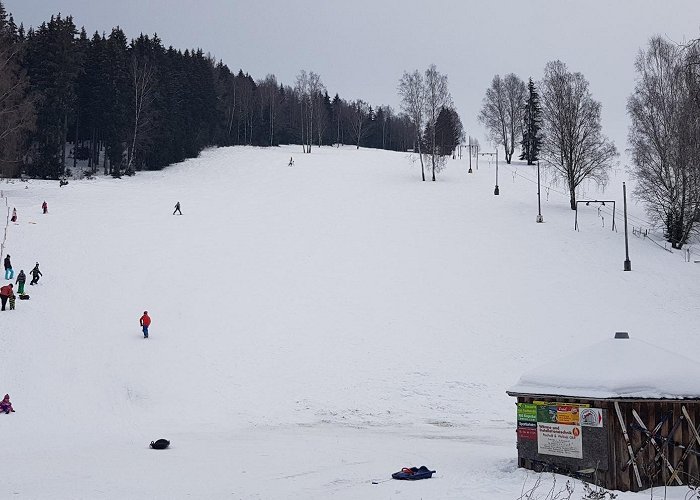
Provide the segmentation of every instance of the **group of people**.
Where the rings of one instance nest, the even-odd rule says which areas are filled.
[[[0,288],[0,310],[5,311],[8,301],[10,310],[14,310],[16,297],[14,290],[14,284],[18,285],[18,295],[22,296],[26,294],[24,288],[26,281],[26,275],[21,269],[14,283],[10,283]],[[11,256],[7,254],[4,260],[5,280],[12,280],[14,276],[11,260]],[[29,285],[35,285],[39,280],[42,274],[39,268],[39,263],[37,262],[30,272],[32,279]]]
[[[16,207],[13,207],[12,215],[10,220],[12,221],[10,222],[16,223],[18,219]],[[44,200],[41,206],[43,215],[48,213],[48,205],[46,201]]]
[[[16,297],[13,283],[10,283],[0,288],[0,306],[2,311],[6,311],[6,306],[9,301],[10,310],[15,309],[15,303]],[[21,296],[25,295],[26,274],[21,269],[14,283],[18,285],[17,294]],[[15,411],[10,400],[9,394],[5,394],[0,404],[0,413],[8,414]],[[11,257],[8,253],[4,260],[5,280],[12,280],[14,277],[14,272],[11,261]],[[39,268],[39,263],[37,262],[30,272],[32,279],[29,285],[35,285],[39,280],[42,274]],[[17,210],[13,207],[11,219],[12,223],[17,222]],[[48,214],[48,204],[44,200],[41,207],[43,214]]]

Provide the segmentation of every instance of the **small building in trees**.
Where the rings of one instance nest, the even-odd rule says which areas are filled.
[[[687,357],[637,339],[631,339],[626,332],[617,332],[614,338],[597,343],[582,351],[563,356],[525,374],[507,393],[517,399],[517,434],[518,466],[535,471],[550,471],[574,476],[606,488],[624,491],[639,491],[654,486],[692,484],[700,484],[699,458],[700,454],[700,364]]]

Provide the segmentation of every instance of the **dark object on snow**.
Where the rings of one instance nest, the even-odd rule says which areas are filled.
[[[165,439],[158,439],[157,441],[153,442],[153,440],[150,444],[150,447],[154,449],[165,449],[169,446],[170,442],[169,440]]]
[[[30,298],[31,297],[27,294],[20,294],[19,297],[20,300],[29,300]]]
[[[0,401],[0,413],[3,413],[8,414],[15,411],[12,406],[10,399],[9,394],[5,394],[5,395],[2,401]]]
[[[430,471],[426,466],[422,466],[419,468],[414,467],[408,468],[404,468],[400,471],[392,474],[392,479],[405,480],[416,480],[428,478],[431,478],[433,473],[437,471]]]

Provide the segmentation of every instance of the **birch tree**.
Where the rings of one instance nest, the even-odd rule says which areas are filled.
[[[452,99],[448,87],[448,77],[438,72],[436,67],[433,63],[425,72],[425,108],[426,114],[429,145],[429,151],[431,159],[432,181],[436,180],[435,173],[443,168],[444,164],[444,159],[439,154],[436,142],[436,123],[441,110],[446,107],[452,107]]]
[[[420,160],[422,180],[425,181],[425,170],[421,148],[421,136],[425,121],[425,112],[426,94],[422,74],[416,69],[413,73],[404,72],[399,82],[398,89],[398,93],[401,99],[401,109],[410,120],[414,133],[414,151],[417,149]]]
[[[525,84],[517,75],[509,73],[502,80],[500,75],[495,75],[487,91],[483,101],[482,109],[479,115],[479,121],[485,125],[493,142],[504,147],[506,163],[510,164],[513,156],[516,141],[522,134],[522,120],[521,111],[526,99],[527,90]]]
[[[584,180],[591,179],[603,185],[607,180],[608,172],[618,155],[615,145],[602,134],[601,117],[601,104],[593,99],[590,93],[588,82],[580,72],[571,73],[562,61],[551,61],[546,65],[541,85],[542,95],[542,112],[544,135],[541,158],[562,177],[566,183],[570,194],[570,208],[576,210],[576,189]]]
[[[350,110],[351,117],[350,118],[350,123],[353,134],[356,140],[356,148],[360,149],[361,139],[365,136],[366,132],[364,125],[369,115],[369,104],[362,100],[356,100],[351,103]]]
[[[326,90],[320,76],[314,72],[310,70],[309,75],[308,91],[309,93],[309,114],[308,121],[309,125],[308,140],[308,152],[311,152],[311,145],[313,141],[313,130],[314,124],[319,134],[323,133],[321,130],[322,126],[321,122],[324,118],[321,108],[323,98],[323,94]],[[320,145],[320,134],[319,136],[319,147]]]
[[[632,120],[629,133],[629,142],[633,165],[632,171],[637,181],[635,195],[644,202],[649,218],[664,226],[666,238],[674,248],[680,248],[687,242],[697,223],[700,213],[700,181],[698,162],[700,158],[700,124],[693,82],[692,66],[681,48],[659,37],[654,37],[650,41],[646,50],[639,53],[635,63],[638,79],[633,93],[628,100],[627,110]]]
[[[139,145],[140,134],[149,126],[149,114],[152,110],[152,106],[155,99],[155,93],[157,73],[155,55],[152,51],[148,37],[142,36],[132,44],[131,74],[133,97],[133,117],[131,145],[128,152],[127,172],[133,172],[135,159],[137,155],[137,145]]]
[[[311,71],[307,73],[304,69],[297,76],[295,90],[299,96],[301,116],[301,137],[304,153],[310,153],[314,135],[313,133],[314,123],[320,104],[321,95],[325,88],[319,75]]]

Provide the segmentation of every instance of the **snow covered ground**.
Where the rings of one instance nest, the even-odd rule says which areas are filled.
[[[407,154],[349,148],[321,148],[303,156],[298,147],[234,148],[205,151],[201,157],[156,173],[140,173],[134,178],[73,181],[67,186],[38,181],[0,184],[20,220],[9,226],[7,248],[16,270],[29,271],[37,260],[45,276],[15,311],[0,313],[0,395],[9,392],[17,413],[0,416],[2,457],[0,498],[480,499],[515,500],[529,475],[516,467],[514,400],[504,393],[522,373],[559,355],[582,349],[625,329],[634,338],[690,353],[698,351],[699,266],[630,234],[631,272],[623,273],[624,243],[621,219],[614,233],[593,206],[582,209],[577,233],[567,197],[542,189],[544,224],[537,224],[536,174],[532,166],[500,167],[500,196],[493,196],[494,167],[482,158],[479,170],[468,175],[466,158],[451,161],[437,182],[422,183]],[[418,482],[380,481],[406,465],[436,468],[433,479]],[[589,187],[586,197],[621,200],[622,170],[604,194]],[[149,340],[143,340],[137,320],[145,309],[153,319]],[[161,437],[173,441],[168,451],[150,451],[148,443]],[[676,488],[668,498],[683,499],[687,489]],[[649,498],[649,493],[620,495],[620,499]],[[630,212],[643,219],[642,208],[631,203]],[[179,199],[184,216],[170,215]],[[41,215],[41,201],[48,201],[49,215]]]

